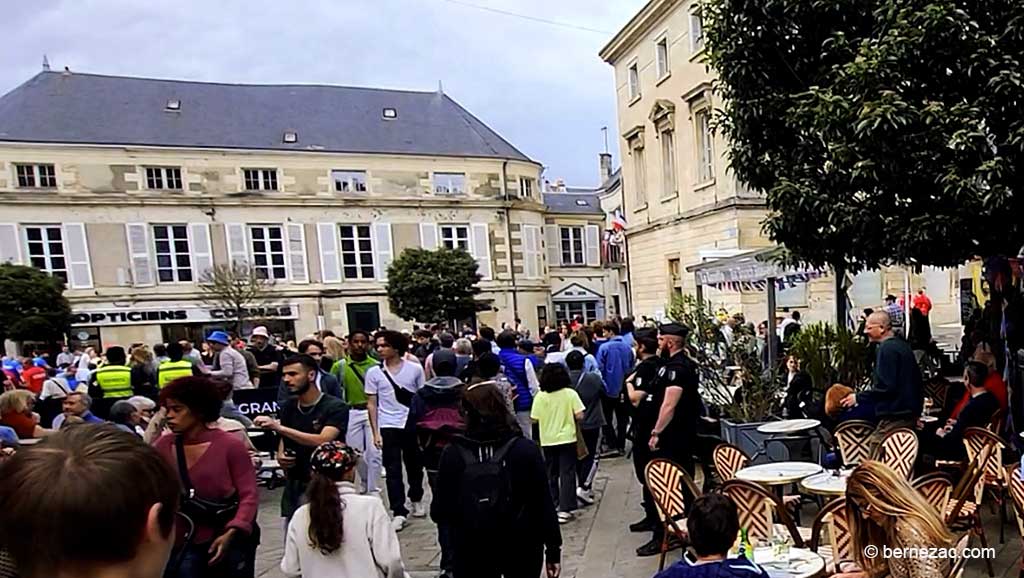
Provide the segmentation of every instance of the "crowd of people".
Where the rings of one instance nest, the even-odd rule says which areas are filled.
[[[0,469],[0,510],[16,514],[0,533],[0,542],[23,576],[90,575],[88,568],[120,568],[133,576],[252,577],[259,540],[257,465],[262,464],[247,433],[258,429],[276,439],[272,458],[285,474],[279,513],[287,536],[280,570],[290,576],[405,576],[397,534],[415,519],[429,518],[436,526],[441,578],[560,576],[562,526],[597,500],[592,487],[601,460],[621,458],[628,448],[642,492],[645,517],[628,528],[652,536],[636,553],[644,557],[661,553],[664,527],[642,473],[651,459],[667,458],[694,475],[699,421],[709,412],[700,392],[699,369],[689,350],[689,327],[676,323],[637,327],[629,317],[585,324],[578,319],[540,331],[536,342],[518,322],[498,332],[487,326],[454,334],[442,326],[411,332],[354,329],[342,338],[327,330],[293,344],[275,343],[264,327],[254,328],[247,343],[222,331],[211,331],[200,350],[188,342],[76,351],[62,350],[52,365],[47,355],[4,360],[5,391],[0,397],[0,438],[11,447],[31,438],[47,438],[37,447],[15,452]],[[890,315],[879,310],[866,318],[865,335],[878,346],[872,387],[860,393],[831,389],[821,408],[838,422],[858,411],[880,424],[875,436],[915,423],[923,402],[921,376],[909,345],[895,334]],[[846,501],[857,511],[855,540],[862,545],[914,540],[940,545],[952,540],[878,464],[868,461],[853,472]],[[727,558],[739,528],[735,503],[721,493],[695,497],[684,484],[683,493],[694,560],[686,559],[664,571],[665,578],[723,575],[766,576],[758,566]],[[965,370],[966,388],[945,424],[931,435],[948,442],[1005,406],[1006,392],[992,378],[983,349]],[[120,542],[110,548],[68,547],[67,512],[98,525],[118,512]],[[276,414],[247,419],[233,403],[233,392],[254,387],[273,389],[280,405]],[[789,358],[783,376],[790,393],[782,404],[793,418],[812,411],[801,395],[809,386],[796,358]],[[52,548],[6,528],[31,526],[44,511]],[[76,486],[52,501],[31,489],[33,479]],[[720,325],[723,334],[739,331],[743,319],[731,315]],[[780,333],[800,331],[796,312]],[[862,570],[874,573],[877,561],[857,560]],[[108,535],[97,528],[87,545]],[[74,500],[90,502],[85,509],[67,503]],[[686,546],[673,534],[669,547]],[[424,477],[433,497],[426,504]],[[128,478],[133,488],[115,491]]]

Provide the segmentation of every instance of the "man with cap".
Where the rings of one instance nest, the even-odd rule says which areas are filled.
[[[230,339],[225,331],[212,331],[206,339],[214,353],[214,368],[210,371],[210,375],[224,379],[230,382],[233,390],[238,389],[251,389],[251,383],[249,379],[245,359],[237,350],[230,346]]]
[[[250,345],[248,349],[255,357],[259,374],[259,388],[278,388],[280,381],[280,365],[283,359],[282,353],[274,347],[269,344],[269,334],[266,326],[259,326],[254,328],[250,336]]]
[[[699,381],[696,365],[685,353],[685,345],[689,330],[686,326],[674,323],[661,325],[658,343],[664,362],[657,371],[651,394],[651,401],[658,409],[653,428],[646,440],[637,435],[636,445],[646,444],[650,452],[650,458],[666,458],[678,464],[692,476],[694,472],[693,452],[697,442],[697,423],[703,409],[698,389]],[[687,512],[695,498],[684,484],[682,490]],[[648,547],[652,542],[638,550],[638,555],[654,555]],[[659,524],[655,531],[655,540],[660,543],[658,532],[662,529]]]

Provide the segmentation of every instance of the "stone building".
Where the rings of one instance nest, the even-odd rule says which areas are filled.
[[[704,263],[738,257],[772,245],[760,228],[767,211],[762,196],[750,191],[727,170],[727,140],[713,130],[712,114],[722,104],[713,89],[714,75],[703,62],[704,40],[698,0],[651,0],[600,50],[600,57],[613,67],[622,165],[621,207],[627,222],[629,298],[634,315],[656,317],[664,315],[672,297],[696,292],[695,275],[687,269]],[[885,295],[926,287],[935,305],[932,324],[956,324],[959,319],[958,271],[928,268],[918,272],[889,268],[854,276],[848,291],[854,310],[881,305]],[[800,310],[807,320],[834,320],[834,276],[827,274],[808,282],[785,287],[777,296],[781,310]],[[703,294],[716,305],[745,312],[749,320],[764,320],[766,312],[764,292],[706,288]]]
[[[541,167],[443,93],[306,85],[244,85],[190,82],[43,71],[0,99],[0,203],[5,209],[0,226],[0,261],[31,264],[65,279],[75,316],[73,336],[84,344],[151,343],[181,338],[200,339],[206,331],[231,324],[230,313],[212,306],[202,296],[197,281],[215,264],[245,262],[276,282],[273,300],[254,313],[277,334],[300,337],[323,327],[342,332],[358,327],[410,327],[390,312],[385,294],[387,265],[406,248],[446,246],[465,249],[478,260],[484,299],[492,306],[477,319],[492,326],[518,318],[533,329],[553,315],[549,266],[567,279],[574,270],[549,263],[543,227],[550,225],[539,182]],[[595,213],[579,220],[584,227],[604,218]],[[586,268],[599,268],[586,248]]]

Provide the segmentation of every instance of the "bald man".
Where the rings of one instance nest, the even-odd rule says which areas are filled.
[[[874,404],[879,423],[868,443],[872,450],[893,430],[902,427],[912,428],[921,412],[923,401],[922,376],[912,350],[907,342],[895,335],[889,315],[885,311],[871,313],[865,324],[865,333],[871,341],[878,344],[872,387],[858,394],[851,394],[842,400],[843,407],[852,407],[859,402],[869,402]]]

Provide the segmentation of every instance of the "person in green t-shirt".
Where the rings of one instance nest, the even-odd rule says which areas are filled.
[[[553,497],[558,507],[558,518],[560,523],[565,523],[573,519],[572,511],[577,509],[576,479],[575,475],[577,459],[577,424],[582,420],[585,407],[578,394],[571,386],[571,380],[567,368],[558,362],[544,365],[539,381],[541,392],[535,397],[531,410],[531,419],[539,424],[541,446],[544,454]]]
[[[379,362],[368,354],[370,347],[370,338],[368,332],[358,329],[352,331],[348,337],[349,347],[347,356],[335,362],[331,369],[331,374],[338,378],[342,392],[349,407],[349,421],[345,439],[347,445],[360,451],[362,455],[357,468],[363,487],[367,493],[377,492],[382,464],[380,450],[375,446],[367,409],[367,397],[365,393],[365,377],[368,370]]]

